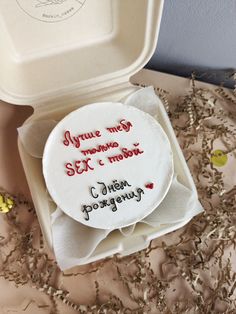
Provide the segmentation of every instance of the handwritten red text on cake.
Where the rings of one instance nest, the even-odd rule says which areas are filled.
[[[116,152],[107,156],[105,160],[103,159],[96,159],[96,165],[101,167],[105,165],[107,161],[110,165],[111,164],[125,160],[129,158],[137,156],[145,152],[139,147],[139,143],[133,143],[132,148],[122,147],[120,142],[112,141],[106,142],[102,144],[97,143],[97,138],[102,138],[102,134],[100,130],[91,131],[75,135],[73,135],[70,130],[66,130],[63,135],[63,144],[66,146],[72,146],[76,148],[80,148],[80,153],[84,156],[82,157],[70,162],[65,163],[65,171],[68,176],[80,175],[84,173],[90,172],[95,170],[94,167],[95,167],[94,160],[91,160],[92,156],[93,155],[106,152],[109,150],[116,150]],[[121,119],[117,125],[108,127],[105,128],[106,132],[110,133],[110,136],[114,135],[120,132],[129,132],[133,126],[131,122],[125,119]],[[95,140],[95,145],[89,148],[82,148],[82,141],[93,140],[91,139]],[[85,158],[88,154],[91,158]]]
[[[78,148],[81,146],[81,141],[89,140],[90,139],[94,138],[101,137],[101,133],[99,130],[93,131],[95,132],[90,132],[82,134],[80,134],[76,136],[71,135],[70,131],[66,130],[64,134],[64,139],[63,144],[66,146],[72,145]]]
[[[121,152],[122,153],[107,157],[110,163],[117,162],[121,161],[128,158],[139,155],[139,154],[143,154],[144,152],[142,149],[141,151],[139,147],[139,143],[135,143],[134,146],[135,147],[131,149],[123,148],[121,150]]]
[[[132,126],[133,126],[131,122],[127,121],[124,119],[122,119],[118,125],[111,127],[107,127],[106,129],[111,133],[115,133],[123,131],[128,132],[129,132]]]
[[[71,163],[66,163],[65,166],[68,171],[67,170],[67,175],[70,176],[74,176],[75,174],[79,174],[79,175],[85,172],[92,171],[95,169],[90,165],[91,158],[87,158],[86,160],[76,160],[73,164]]]
[[[110,143],[101,144],[103,145],[98,145],[95,147],[87,149],[81,150],[81,153],[85,156],[90,154],[92,155],[96,153],[105,152],[110,149],[115,148],[117,148],[119,145],[119,143],[115,142],[108,142]]]

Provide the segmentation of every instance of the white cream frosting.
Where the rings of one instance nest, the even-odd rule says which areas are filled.
[[[95,228],[112,229],[124,227],[136,223],[148,215],[158,206],[165,196],[170,186],[173,174],[173,162],[171,148],[167,137],[163,130],[156,120],[148,114],[133,107],[117,103],[106,102],[87,105],[71,113],[58,123],[49,136],[44,150],[43,161],[43,172],[48,191],[58,207],[72,218],[84,224]]]

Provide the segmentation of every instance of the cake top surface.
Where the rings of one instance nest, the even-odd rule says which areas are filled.
[[[118,103],[97,103],[84,106],[72,112],[59,122],[49,136],[44,150],[43,161],[43,172],[47,188],[52,198],[59,208],[72,218],[90,227],[105,229],[114,229],[124,227],[138,222],[156,209],[165,196],[170,186],[173,174],[173,159],[170,144],[166,135],[161,127],[152,116],[136,108]]]

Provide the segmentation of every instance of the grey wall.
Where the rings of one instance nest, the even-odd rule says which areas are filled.
[[[232,69],[236,69],[236,0],[165,0],[164,8],[161,25],[158,44],[155,54],[147,66],[149,68],[188,77],[192,71],[196,70],[199,77],[204,80],[218,83],[225,79],[226,76],[229,77],[228,73],[232,73]],[[208,75],[202,75],[207,69]]]

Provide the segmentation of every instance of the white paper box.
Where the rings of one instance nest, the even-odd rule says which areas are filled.
[[[35,6],[29,7],[26,0],[1,0],[0,5],[0,33],[2,44],[0,51],[0,98],[7,102],[20,105],[31,105],[34,109],[34,114],[25,122],[49,119],[60,119],[73,110],[84,104],[103,101],[121,101],[138,88],[129,83],[130,77],[141,69],[151,57],[156,47],[163,4],[163,0],[66,0],[62,3],[63,7],[58,4],[39,5],[50,0],[31,0]],[[52,249],[52,242],[50,216],[56,205],[49,201],[43,176],[41,160],[30,156],[19,141],[19,150],[42,231],[48,245]],[[166,225],[156,229],[146,225],[137,226],[132,236],[124,237],[117,231],[109,235],[99,246],[87,262],[95,261],[115,253],[126,255],[149,246],[150,240],[180,227],[187,221],[176,224]],[[178,180],[196,193],[194,183],[187,167],[164,108],[160,107],[159,115],[161,124],[169,137],[173,150],[175,162],[175,171],[178,175]],[[65,19],[65,12],[69,12]],[[73,7],[74,11],[68,11]]]

